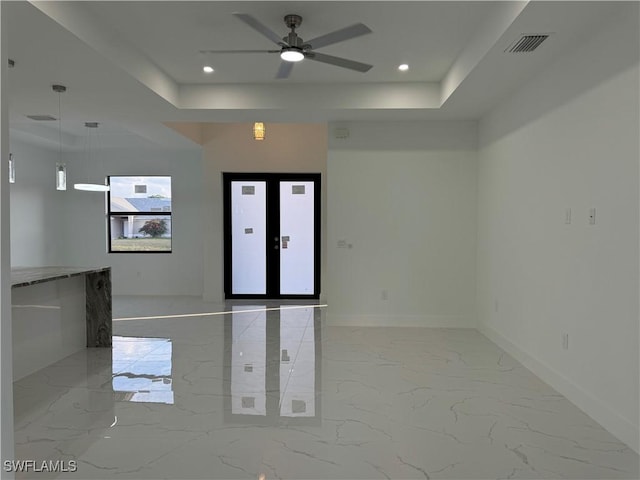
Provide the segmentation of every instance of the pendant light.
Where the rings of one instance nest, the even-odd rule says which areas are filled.
[[[15,160],[12,153],[9,153],[9,161],[8,163],[9,173],[8,177],[9,183],[15,183]]]
[[[51,85],[54,92],[58,93],[58,113],[59,147],[59,156],[58,161],[56,164],[56,190],[62,191],[66,190],[66,165],[62,158],[62,143],[61,120],[61,93],[66,92],[66,87],[62,85]]]
[[[64,163],[58,162],[56,165],[56,190],[63,191],[67,190],[67,177],[66,166]]]
[[[99,123],[97,122],[85,122],[85,126],[87,130],[87,133],[85,143],[86,156],[85,167],[84,165],[85,170],[90,166],[91,156],[91,131],[95,129],[96,135],[96,144],[97,142],[97,130]],[[104,192],[109,191],[109,186],[107,185],[95,183],[74,183],[74,189],[78,190],[87,191],[91,191]]]

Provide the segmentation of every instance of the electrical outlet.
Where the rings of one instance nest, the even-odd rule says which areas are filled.
[[[568,350],[569,346],[569,337],[568,333],[563,333],[562,336],[562,346],[564,350]]]

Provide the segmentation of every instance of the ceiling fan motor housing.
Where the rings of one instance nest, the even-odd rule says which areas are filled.
[[[303,42],[301,38],[297,36],[298,35],[294,33],[290,33],[285,37],[283,37],[283,41],[288,45],[295,48],[301,49],[303,45]]]
[[[296,34],[295,29],[301,25],[302,21],[302,17],[298,15],[293,14],[289,14],[284,17],[285,24],[292,30],[287,36],[283,37],[283,41],[289,46],[297,49],[301,49],[303,42],[301,38]]]
[[[285,24],[286,24],[288,28],[293,29],[297,28],[301,25],[302,21],[302,17],[298,15],[294,14],[289,14],[284,17]]]

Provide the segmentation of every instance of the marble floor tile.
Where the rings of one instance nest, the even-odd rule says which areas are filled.
[[[476,330],[378,327],[341,327],[325,325],[324,309],[291,303],[279,312],[273,302],[215,305],[188,298],[149,299],[115,298],[114,313],[129,320],[114,321],[113,348],[84,350],[14,383],[16,459],[77,463],[76,473],[20,472],[16,478],[111,479],[525,479],[638,479],[639,456]],[[151,319],[130,319],[146,315],[158,317]],[[183,313],[200,315],[166,317]]]

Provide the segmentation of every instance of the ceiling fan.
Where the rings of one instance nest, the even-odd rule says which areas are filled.
[[[359,23],[328,33],[307,41],[298,36],[296,29],[302,24],[302,17],[295,14],[289,14],[284,17],[284,21],[290,31],[285,37],[281,38],[271,29],[249,14],[239,13],[233,13],[233,15],[280,47],[276,50],[204,50],[200,52],[205,54],[228,53],[279,53],[282,61],[276,75],[276,79],[284,79],[289,77],[295,63],[305,59],[316,61],[361,72],[366,72],[371,69],[372,65],[366,64],[343,58],[315,52],[316,49],[364,35],[373,32],[366,25]]]

